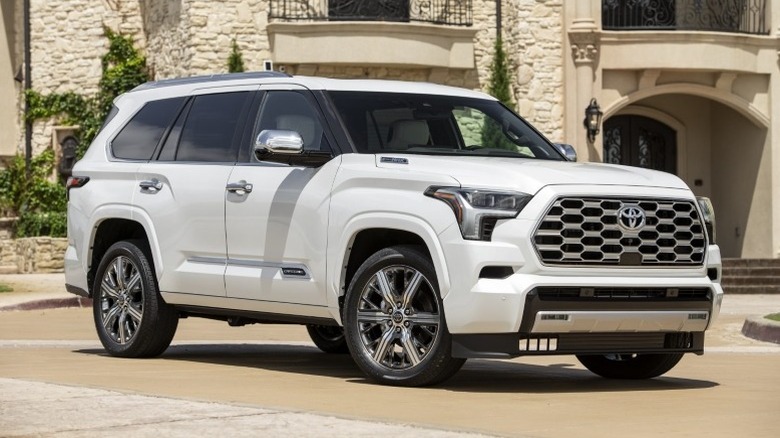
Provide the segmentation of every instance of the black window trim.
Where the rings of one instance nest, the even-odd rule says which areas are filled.
[[[323,113],[334,128],[334,133],[337,133],[340,145],[342,145],[341,149],[342,153],[359,153],[357,148],[348,132],[345,123],[338,112],[330,94],[320,89],[318,92],[314,93],[318,100],[322,103]]]
[[[238,133],[244,131],[250,110],[250,106],[254,101],[258,92],[255,90],[249,90],[241,89],[237,90],[223,89],[215,89],[215,92],[190,94],[185,104],[184,110],[179,112],[179,114],[173,122],[164,136],[165,140],[158,143],[158,147],[155,151],[152,161],[160,163],[173,164],[224,165],[234,165],[238,163],[238,159],[240,155],[240,142],[237,146],[236,143],[242,141],[243,135]],[[246,93],[247,95],[240,111],[240,115],[233,134],[231,149],[236,148],[237,153],[232,161],[191,161],[177,160],[181,137],[181,132],[178,133],[179,137],[176,141],[173,160],[159,160],[159,156],[165,143],[173,128],[181,118],[183,130],[196,97],[230,93]]]
[[[176,143],[174,146],[174,160],[158,160],[161,153],[173,131],[181,121],[182,128],[191,108],[194,97],[192,96],[187,96],[183,106],[171,124],[166,129],[161,140],[157,145],[150,161],[175,162],[175,157],[178,146],[179,139],[176,137]],[[177,134],[180,138],[181,131]]]

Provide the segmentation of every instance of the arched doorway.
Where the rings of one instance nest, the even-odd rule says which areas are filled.
[[[609,118],[604,124],[603,147],[604,163],[629,165],[663,171],[677,174],[677,146],[676,131],[668,125],[647,117],[636,115],[620,115]]]

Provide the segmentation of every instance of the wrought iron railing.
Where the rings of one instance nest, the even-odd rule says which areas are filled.
[[[768,22],[766,0],[602,0],[602,27],[606,30],[688,30],[711,31],[754,34],[768,34],[770,27]]]
[[[385,21],[408,22],[422,22],[445,25],[460,26],[472,26],[472,0],[271,0],[269,18],[273,19],[294,21],[301,20],[326,21]]]

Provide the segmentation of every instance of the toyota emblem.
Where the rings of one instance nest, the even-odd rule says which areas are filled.
[[[637,206],[625,206],[618,211],[618,220],[621,227],[627,231],[638,231],[646,224],[646,215],[643,209]]]

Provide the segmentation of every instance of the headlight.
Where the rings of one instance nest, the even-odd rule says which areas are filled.
[[[716,240],[715,223],[715,216],[714,209],[712,203],[710,199],[706,197],[697,197],[698,204],[702,215],[702,221],[704,222],[706,230],[710,243],[711,244],[715,244]]]
[[[515,218],[533,197],[527,193],[451,187],[433,187],[427,188],[425,195],[444,201],[452,208],[464,239],[473,240],[490,240],[493,227],[498,219]]]

